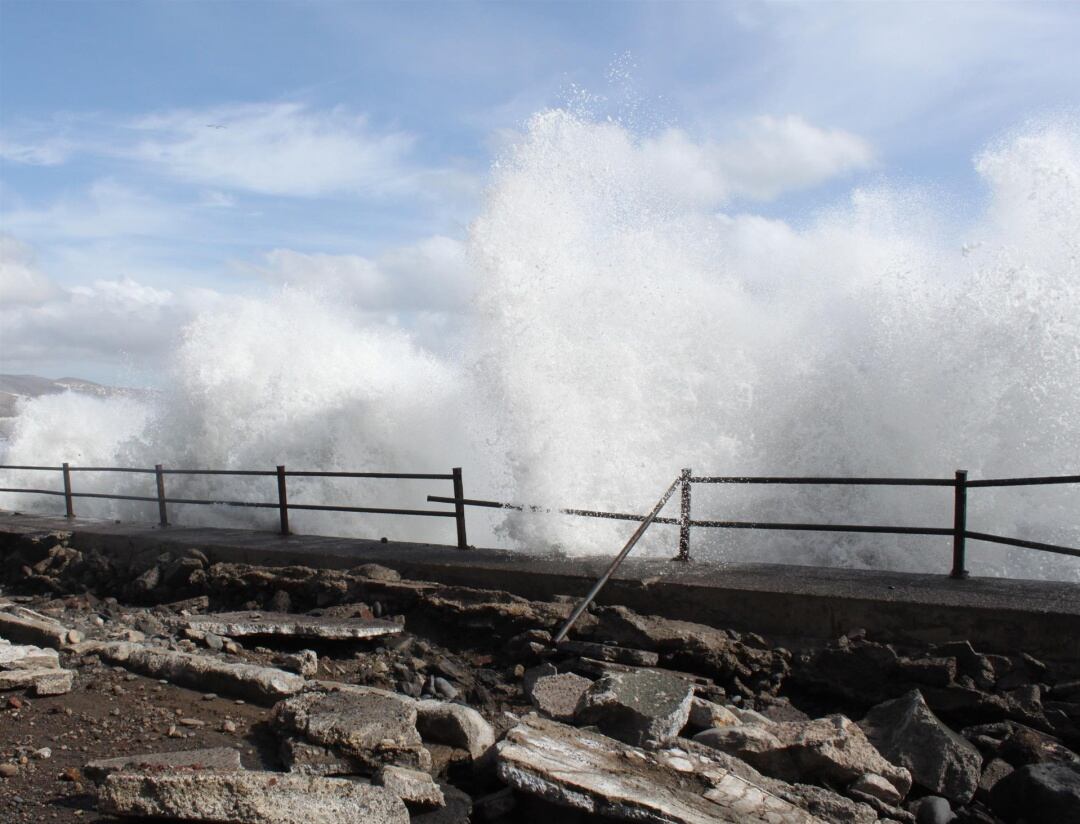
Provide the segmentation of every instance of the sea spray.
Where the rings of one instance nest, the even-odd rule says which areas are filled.
[[[176,354],[168,396],[151,415],[127,410],[108,417],[71,394],[27,403],[8,454],[8,462],[77,460],[204,467],[435,470],[463,465],[469,496],[547,505],[646,511],[683,466],[704,474],[950,475],[958,467],[977,477],[1076,473],[1080,438],[1080,128],[1067,119],[1028,127],[982,151],[974,164],[987,189],[985,206],[968,208],[964,226],[928,192],[884,185],[854,190],[841,202],[797,223],[733,208],[720,184],[701,185],[694,162],[671,162],[686,135],[643,138],[616,124],[557,110],[541,113],[494,168],[486,200],[468,235],[477,298],[460,354],[444,359],[424,351],[399,328],[357,325],[356,316],[330,298],[288,288],[263,299],[241,299],[194,322]],[[949,526],[951,490],[696,486],[694,517]],[[718,561],[779,561],[946,571],[948,538],[694,530],[694,553]],[[970,528],[1080,546],[1080,490],[1037,488],[972,492]],[[629,531],[625,523],[470,510],[471,540],[582,553],[613,553]],[[293,524],[307,531],[452,541],[449,522],[297,513]],[[423,495],[447,490],[362,482],[298,481],[294,500],[424,506]],[[972,543],[970,568],[976,573],[1080,579],[1080,563],[1038,553]],[[270,481],[169,478],[185,495],[272,498]],[[185,508],[178,520],[272,526],[270,513]],[[106,430],[71,443],[56,434],[65,414]],[[80,501],[80,512],[148,517],[124,504]],[[673,553],[673,529],[653,529],[642,552]],[[126,490],[137,480],[121,477],[114,488]]]

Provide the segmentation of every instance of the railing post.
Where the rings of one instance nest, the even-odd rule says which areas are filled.
[[[681,497],[680,506],[678,555],[673,560],[685,562],[690,561],[691,498],[691,469],[685,467],[681,473]]]
[[[969,574],[966,568],[966,520],[967,498],[967,470],[957,470],[955,473],[954,502],[953,549],[953,563],[950,577],[957,579],[967,578]]]
[[[457,548],[463,550],[469,549],[467,541],[465,511],[463,486],[462,471],[460,467],[452,468],[454,499],[455,497],[455,514],[457,537]]]
[[[64,493],[67,518],[74,518],[73,500],[71,484],[70,467],[68,462],[64,462],[62,466]]]
[[[160,526],[168,526],[167,509],[165,491],[163,465],[158,463],[155,468],[157,496],[159,513]]]
[[[276,468],[277,476],[278,499],[280,522],[280,533],[285,536],[290,534],[288,515],[288,509],[285,466],[279,464]]]

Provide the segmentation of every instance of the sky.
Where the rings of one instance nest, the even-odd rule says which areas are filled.
[[[235,295],[263,295],[286,284],[305,283],[344,294],[372,317],[404,326],[433,349],[445,344],[469,313],[471,277],[466,245],[470,224],[480,211],[490,170],[538,111],[562,106],[619,122],[639,138],[679,183],[734,215],[745,210],[798,223],[859,187],[887,178],[932,186],[961,213],[979,202],[982,185],[971,160],[985,146],[1028,121],[1080,105],[1080,3],[450,2],[68,2],[0,0],[0,372],[81,377],[114,384],[159,386],[170,351],[187,322]]]

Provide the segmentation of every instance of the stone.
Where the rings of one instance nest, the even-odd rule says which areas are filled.
[[[566,652],[600,661],[647,667],[656,667],[659,662],[659,655],[655,652],[628,648],[584,641],[565,641],[558,646],[559,652]]]
[[[301,775],[330,776],[355,775],[369,772],[370,768],[362,760],[336,752],[330,748],[315,744],[297,736],[288,736],[282,739],[279,752],[283,764],[288,772]]]
[[[187,619],[187,626],[193,629],[234,638],[253,636],[274,636],[331,641],[368,639],[397,634],[402,631],[402,627],[394,622],[376,619],[339,618],[266,612],[236,612],[196,616]]]
[[[867,773],[858,778],[848,786],[848,790],[872,797],[886,804],[893,805],[897,804],[903,799],[894,785],[881,776],[871,773]]]
[[[361,820],[367,824],[409,824],[409,814],[403,802],[386,789],[344,779],[323,778],[257,771],[220,772],[193,772],[175,773],[138,773],[120,772],[110,775],[99,789],[98,807],[101,812],[114,815],[156,817],[233,824],[353,824]]]
[[[350,570],[352,574],[372,580],[387,582],[397,582],[402,580],[400,573],[390,568],[378,564],[370,563],[362,564]]]
[[[688,727],[693,731],[700,731],[722,727],[736,725],[742,723],[737,715],[728,708],[694,696],[692,700],[688,721]]]
[[[65,669],[43,668],[39,669],[17,669],[0,671],[0,690],[32,688],[35,695],[44,696],[65,694],[71,691],[74,681],[74,671]]]
[[[765,728],[748,725],[731,725],[723,727],[706,730],[694,736],[692,740],[734,756],[753,764],[752,757],[757,754],[780,750],[783,746],[779,739]]]
[[[1080,824],[1080,767],[1071,764],[1046,762],[1021,767],[996,783],[990,793],[990,805],[993,812],[1009,822],[1021,817],[1029,824]]]
[[[442,791],[429,773],[395,766],[383,766],[376,775],[374,783],[385,788],[403,800],[411,808],[433,808],[445,806],[445,799]]]
[[[88,763],[82,770],[84,776],[96,784],[100,784],[111,774],[121,771],[143,772],[185,770],[235,771],[242,769],[239,750],[224,747],[162,753],[155,753],[96,760]]]
[[[308,678],[314,677],[318,672],[318,657],[316,651],[305,649],[295,653],[280,653],[273,656],[272,661],[274,666],[289,670]]]
[[[463,705],[434,700],[423,700],[416,703],[416,713],[415,726],[424,740],[446,745],[467,751],[473,759],[479,759],[495,742],[494,729],[476,710]]]
[[[920,800],[917,808],[916,819],[917,824],[950,824],[956,817],[948,800],[940,796],[927,796]]]
[[[272,720],[284,729],[302,736],[311,742],[357,759],[363,764],[376,767],[389,763],[425,768],[430,762],[417,729],[417,703],[409,698],[376,688],[350,685],[337,685],[330,689],[307,692],[281,701],[273,707]]]
[[[556,805],[614,819],[672,824],[767,824],[820,824],[819,819],[729,771],[686,754],[692,766],[688,773],[664,765],[653,753],[617,742],[600,734],[530,715],[509,732],[497,748],[497,771],[500,779],[521,793],[537,796]]]
[[[51,648],[43,648],[33,645],[8,644],[0,646],[0,669],[60,669],[58,652]]]
[[[694,689],[685,681],[662,673],[645,670],[632,673],[606,675],[590,687],[582,696],[575,714],[577,724],[597,726],[602,733],[634,746],[661,747],[675,738],[687,723]]]
[[[522,689],[527,699],[528,698],[535,683],[539,678],[549,676],[556,675],[560,672],[556,666],[549,662],[545,662],[525,670],[522,676]]]
[[[911,788],[911,776],[906,768],[895,766],[883,757],[854,722],[842,715],[833,715],[806,723],[802,722],[775,723],[765,728],[743,726],[722,728],[694,736],[696,741],[702,741],[702,736],[709,736],[717,744],[734,746],[745,741],[744,749],[738,750],[738,757],[767,775],[786,781],[813,781],[831,785],[846,786],[867,773],[881,776],[892,784],[902,799]],[[752,738],[744,734],[750,730],[756,730]],[[735,738],[742,731],[745,738]]]
[[[62,649],[68,645],[73,631],[56,621],[27,609],[13,606],[12,611],[0,611],[0,636],[15,643]]]
[[[414,813],[411,820],[412,824],[472,824],[473,799],[466,793],[448,784],[441,784],[440,788],[444,797],[444,806],[434,810]]]
[[[547,716],[563,722],[572,722],[578,705],[582,696],[592,685],[592,681],[572,673],[564,673],[537,678],[527,696],[534,707]]]
[[[18,775],[19,770],[17,765],[8,763],[0,763],[0,777],[7,778],[12,778]]]
[[[97,654],[106,660],[147,676],[204,691],[211,690],[219,694],[228,694],[261,703],[269,703],[298,692],[304,688],[306,681],[303,677],[276,668],[232,662],[205,655],[171,651],[123,642],[87,643],[79,646],[83,654]]]
[[[983,768],[976,794],[976,798],[984,802],[988,801],[993,787],[1002,779],[1014,771],[1014,767],[1003,759],[993,758]]]
[[[913,690],[904,696],[874,707],[860,724],[870,741],[889,761],[910,771],[914,783],[933,794],[942,796],[959,804],[965,804],[971,800],[978,786],[982,767],[982,757],[973,745],[942,723],[930,709],[918,690]]]

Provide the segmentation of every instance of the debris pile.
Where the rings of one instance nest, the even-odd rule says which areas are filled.
[[[368,564],[344,571],[214,564],[195,549],[181,557],[149,553],[120,563],[95,550],[79,551],[59,533],[0,548],[0,688],[7,691],[0,706],[0,819],[35,822],[59,792],[70,801],[49,811],[91,822],[95,815],[223,822],[464,822],[622,821],[870,824],[874,822],[996,824],[1080,822],[1080,661],[1038,661],[1018,650],[1009,655],[980,653],[964,641],[904,650],[852,632],[826,646],[790,641],[782,647],[756,635],[638,613],[621,606],[596,607],[583,615],[569,641],[554,645],[551,635],[573,607],[570,599],[536,602],[501,592],[405,580],[393,570]]]

